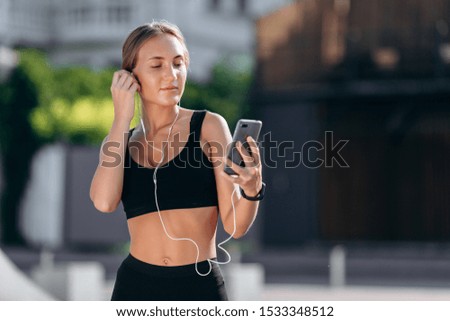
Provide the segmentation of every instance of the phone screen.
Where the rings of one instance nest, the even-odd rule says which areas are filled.
[[[248,152],[251,156],[251,150],[249,145],[247,141],[247,137],[250,136],[256,141],[258,141],[260,131],[262,126],[262,122],[258,120],[241,119],[238,122],[234,131],[232,143],[228,150],[227,157],[234,163],[242,167],[245,167],[245,163],[242,158],[236,146],[236,142],[240,141],[244,147]],[[227,165],[225,165],[224,171],[229,175],[238,175]]]

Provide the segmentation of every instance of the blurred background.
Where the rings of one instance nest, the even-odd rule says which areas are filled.
[[[162,19],[177,24],[185,35],[191,59],[188,81],[181,105],[193,109],[207,109],[224,115],[232,132],[239,117],[263,120],[260,148],[264,161],[263,174],[268,189],[255,224],[244,238],[227,243],[235,263],[222,267],[232,300],[450,300],[450,169],[446,165],[450,158],[450,111],[447,106],[450,95],[450,0],[183,0],[77,0],[0,0],[0,300],[109,300],[118,265],[128,253],[128,235],[123,207],[108,215],[96,211],[89,198],[90,183],[98,161],[99,146],[114,119],[110,89],[113,72],[120,68],[122,43],[129,32],[141,23]],[[218,241],[227,237],[220,227]]]

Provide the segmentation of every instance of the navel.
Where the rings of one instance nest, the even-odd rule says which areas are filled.
[[[170,259],[165,257],[164,259],[163,257],[163,264],[165,265],[169,265],[170,261]]]

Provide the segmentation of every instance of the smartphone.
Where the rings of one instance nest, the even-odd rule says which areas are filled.
[[[250,147],[247,141],[247,137],[251,136],[257,143],[262,126],[262,122],[258,120],[240,119],[237,124],[234,132],[232,142],[228,149],[227,156],[232,162],[242,167],[245,167],[245,164],[239,152],[236,147],[236,142],[240,141],[245,149],[247,150],[250,155],[252,154]],[[226,163],[225,165],[224,172],[229,175],[237,175]]]

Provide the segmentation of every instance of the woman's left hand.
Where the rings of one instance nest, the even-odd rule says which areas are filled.
[[[228,180],[239,185],[248,196],[256,196],[262,188],[262,169],[259,149],[255,140],[251,136],[247,136],[247,142],[251,151],[251,156],[241,142],[236,142],[236,147],[242,158],[245,164],[244,168],[232,162],[229,158],[225,156],[226,160],[226,164],[239,176],[231,176],[223,172],[221,173],[226,176]]]

